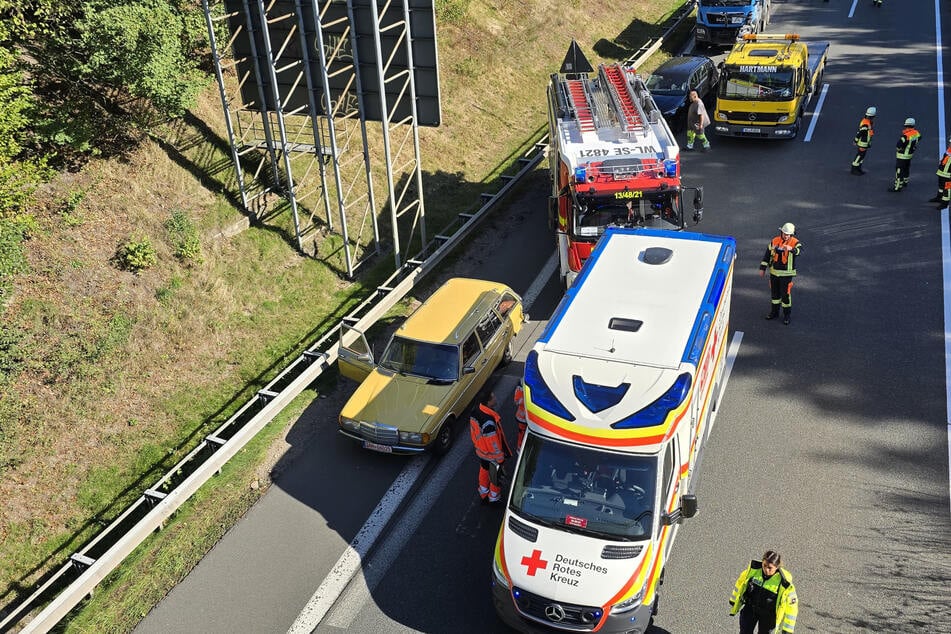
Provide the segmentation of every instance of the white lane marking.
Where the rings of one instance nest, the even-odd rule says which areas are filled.
[[[947,209],[940,212],[943,269],[945,358],[946,374],[946,408],[948,424],[948,453],[949,465],[951,465],[951,235],[949,235],[949,213]],[[951,487],[951,475],[949,475],[949,487]],[[948,502],[951,504],[951,497]]]
[[[300,613],[288,631],[289,634],[310,633],[316,628],[353,578],[360,571],[363,560],[418,478],[423,469],[429,463],[429,456],[425,454],[411,459],[394,481],[361,529]],[[557,250],[550,257],[523,297],[524,312],[528,312],[543,288],[553,274],[557,265]],[[457,440],[456,446],[441,461],[437,473],[444,467],[451,466],[450,476],[458,468],[458,464],[470,449],[465,442]],[[418,495],[412,509],[421,497],[430,502],[434,501],[428,496]],[[430,487],[433,497],[441,491],[444,486],[437,489]],[[420,512],[420,518],[426,513]]]
[[[852,18],[854,15],[858,0],[853,0],[853,2],[848,15],[848,18]],[[938,0],[936,0],[937,3]]]
[[[938,139],[938,157],[942,156],[945,149],[946,134],[945,109],[944,88],[943,53],[940,8],[941,0],[935,0],[936,56],[937,91],[938,121],[939,138]]]
[[[727,360],[724,377],[724,391],[732,371],[744,334],[742,331],[736,331],[731,341],[727,354]]]
[[[947,208],[940,213],[942,253],[945,347],[946,385],[946,409],[948,441],[948,463],[951,467],[951,235],[949,235],[949,213]],[[940,0],[935,0],[934,8],[936,31],[936,58],[939,142],[938,155],[942,155],[945,148],[946,132],[943,65],[943,51],[940,12]],[[951,469],[949,469],[949,490],[951,490]],[[951,505],[951,496],[949,496],[949,505]]]
[[[412,487],[429,460],[429,455],[424,454],[413,457],[395,479],[365,523],[338,560],[334,567],[310,599],[288,631],[295,633],[312,632],[360,567],[361,562]]]
[[[821,109],[825,99],[830,84],[823,84],[822,90],[816,107],[812,114],[812,116],[808,130],[803,142],[810,142],[816,125],[817,124]]]
[[[427,478],[425,485],[421,487],[396,526],[392,527],[366,566],[359,571],[359,578],[352,583],[327,617],[326,625],[348,631],[353,621],[361,612],[364,605],[370,600],[371,594],[380,583],[407,543],[416,533],[421,523],[466,459],[473,454],[470,446],[464,439],[456,444]],[[498,389],[503,393],[508,393],[515,388],[514,377],[503,377]],[[484,514],[490,512],[476,502],[476,511]],[[478,499],[475,494],[475,478],[473,477],[473,499]],[[474,459],[472,463],[474,477],[476,464]],[[504,387],[502,381],[508,382]]]
[[[550,256],[537,277],[535,278],[523,297],[523,304],[525,312],[528,312],[529,307],[536,301],[539,295],[558,267],[558,254],[556,249]]]

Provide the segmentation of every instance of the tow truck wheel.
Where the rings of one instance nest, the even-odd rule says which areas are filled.
[[[433,444],[433,451],[438,455],[443,455],[447,453],[452,444],[456,418],[454,417],[448,417],[440,428]]]

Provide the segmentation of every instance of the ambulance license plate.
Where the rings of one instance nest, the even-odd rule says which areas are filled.
[[[386,453],[392,453],[393,449],[391,446],[374,443],[368,441],[364,441],[363,446],[366,449],[374,450],[374,451]]]
[[[758,133],[761,131],[757,128],[743,128],[742,131],[744,133]]]

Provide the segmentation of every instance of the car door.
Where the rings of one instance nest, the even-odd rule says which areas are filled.
[[[363,331],[344,323],[341,327],[341,331],[338,354],[338,365],[342,376],[361,383],[376,367],[372,350]]]
[[[459,387],[460,410],[468,405],[475,398],[493,369],[475,331],[473,330],[465,340],[462,347],[462,380],[458,383]]]

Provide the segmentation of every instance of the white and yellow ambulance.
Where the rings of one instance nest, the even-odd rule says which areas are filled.
[[[494,556],[492,582],[495,607],[503,621],[522,632],[551,629],[578,632],[644,632],[656,610],[659,584],[680,522],[696,513],[694,468],[713,422],[725,374],[731,291],[736,247],[734,238],[663,230],[608,228],[526,359],[524,375],[525,400],[529,423],[512,482]]]

